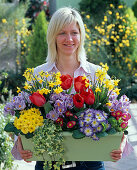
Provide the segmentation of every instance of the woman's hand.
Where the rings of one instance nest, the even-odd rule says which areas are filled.
[[[110,154],[111,156],[114,161],[117,161],[122,158],[122,151],[121,147],[122,143],[123,142],[125,137],[124,136],[124,132],[121,140],[120,149],[116,150],[113,150]]]
[[[23,159],[25,160],[23,161],[30,162],[32,161],[26,161],[26,160],[31,158],[32,156],[32,152],[28,151],[29,150],[24,150],[22,144],[21,138],[22,137],[18,136],[18,142],[17,140],[18,144],[17,142],[17,148],[22,158]]]
[[[122,153],[121,149],[117,150],[113,150],[110,154],[111,156],[114,161],[117,161],[122,158]]]

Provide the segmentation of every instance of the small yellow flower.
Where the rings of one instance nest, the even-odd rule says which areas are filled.
[[[109,5],[111,6],[109,7],[114,8],[114,5],[112,4]]]
[[[26,81],[25,84],[24,89],[31,89],[31,87]]]
[[[17,93],[20,93],[21,91],[21,90],[18,86],[17,88]]]
[[[112,15],[112,11],[108,11],[109,14]]]
[[[7,23],[7,20],[6,19],[2,19],[2,23],[5,23],[3,24]]]
[[[53,88],[55,84],[53,81],[50,81],[49,83],[49,87]]]
[[[89,19],[90,19],[90,15],[86,15],[86,18]]]
[[[57,94],[61,93],[63,90],[61,87],[57,87],[59,88],[54,89],[54,92]]]
[[[112,104],[113,103],[108,103],[110,102],[106,103],[107,106],[111,106]]]
[[[95,39],[94,41],[91,42],[95,45],[96,43]]]
[[[137,76],[137,73],[135,73],[135,76]]]
[[[119,9],[123,8],[123,5],[119,5],[118,7]]]
[[[114,81],[114,85],[117,86],[119,85],[117,84],[121,81],[118,79],[116,80],[112,80]]]
[[[98,92],[101,92],[101,90],[98,86],[95,90],[96,94]]]
[[[112,91],[115,92],[117,93],[117,95],[121,94],[119,92],[121,89],[116,88]]]

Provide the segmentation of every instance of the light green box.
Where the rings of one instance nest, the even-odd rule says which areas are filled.
[[[82,0],[56,0],[56,9],[58,9],[65,6],[69,6],[74,8],[79,9],[79,2]]]
[[[100,140],[98,141],[94,141],[90,138],[86,137],[81,139],[75,139],[73,138],[71,133],[69,132],[63,132],[64,138],[64,144],[65,152],[64,157],[65,161],[113,161],[111,157],[110,156],[110,152],[113,150],[119,149],[122,136],[122,133],[117,133],[114,135],[109,135],[105,137],[100,138]],[[34,147],[33,149],[32,137],[31,139],[27,139],[23,136],[21,136],[22,141],[24,149],[27,150],[31,150],[33,153]],[[37,161],[50,160],[50,158],[47,153],[44,153],[44,160],[42,156],[37,156],[37,158],[34,154],[33,157],[30,159],[28,160],[33,161]]]

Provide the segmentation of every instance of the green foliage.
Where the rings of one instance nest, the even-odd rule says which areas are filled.
[[[6,72],[1,71],[0,74],[0,78],[1,82],[0,87],[0,97],[4,96],[3,99],[4,97],[3,101],[1,97],[0,101],[3,102],[5,102],[11,95],[11,93],[9,97],[9,94],[9,93],[12,88],[12,94],[15,94],[13,95],[17,94],[16,91],[17,91],[17,87],[19,87],[23,86],[23,84],[25,80],[22,76],[22,74],[17,74],[12,71],[9,72],[8,70],[6,74],[7,76],[7,78],[4,78],[6,77],[2,75]]]
[[[104,13],[102,22],[98,24],[93,27],[89,24],[92,22],[92,16],[86,16],[86,41],[85,46],[88,56],[89,61],[94,63],[96,64],[100,64],[100,62],[107,63],[109,67],[110,68],[108,73],[111,77],[113,76],[121,80],[119,84],[119,88],[122,90],[121,94],[123,94],[123,92],[127,87],[132,86],[133,78],[135,77],[136,71],[135,60],[136,60],[135,56],[133,59],[132,55],[136,56],[135,55],[134,53],[136,42],[136,35],[137,37],[136,28],[136,20],[133,15],[132,10],[130,10],[124,5],[119,2],[121,1],[117,1],[117,3],[112,4],[112,1],[111,3],[107,8],[105,13]]]
[[[60,132],[62,131],[60,126],[54,124],[54,122],[50,120],[45,120],[44,123],[45,124],[41,127],[40,127],[35,131],[33,139],[34,145],[34,150],[35,148],[34,154],[39,155],[43,155],[43,152],[47,152],[51,159],[55,161],[57,159],[59,160],[54,164],[54,169],[60,169],[60,164],[61,166],[64,161],[63,160],[64,151],[63,142],[63,134]],[[46,162],[46,160],[44,166],[45,170],[47,170],[51,169],[52,165],[52,162],[50,161]]]
[[[100,23],[101,22],[106,11],[106,10],[110,4],[116,4],[116,5],[121,1],[117,0],[102,0],[104,1],[100,0],[81,0],[80,4],[79,2],[80,8],[80,10],[84,12],[84,15],[89,15],[91,16],[91,20],[90,25],[95,26],[95,25]]]
[[[132,7],[132,9],[134,13],[135,17],[137,17],[137,0]]]
[[[27,66],[28,67],[35,67],[39,65],[44,63],[46,58],[47,52],[47,45],[46,38],[47,30],[47,26],[48,24],[46,20],[44,11],[42,11],[39,15],[35,21],[35,24],[33,26],[33,31],[32,36],[29,37],[29,46],[30,50],[28,51],[28,55],[26,56]]]
[[[81,133],[79,129],[73,131],[72,137],[76,139],[80,139],[85,137],[85,136],[82,132]]]
[[[3,170],[10,169],[12,169],[13,165],[12,155],[11,154],[11,150],[13,146],[13,143],[11,139],[7,133],[5,132],[4,131],[4,127],[6,124],[8,120],[8,118],[5,118],[3,115],[3,113],[4,105],[0,105],[0,167],[3,162],[4,168],[3,166]]]
[[[26,17],[31,19],[29,23],[30,23],[29,28],[29,30],[32,29],[32,25],[35,21],[35,20],[41,11],[44,11],[46,16],[47,21],[49,18],[49,13],[48,4],[48,0],[43,0],[45,1],[41,0],[30,0],[29,3],[29,5],[27,10],[25,16]]]

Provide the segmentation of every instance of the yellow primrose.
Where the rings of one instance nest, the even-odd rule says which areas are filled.
[[[98,92],[101,92],[101,90],[98,86],[95,90],[96,94]]]

